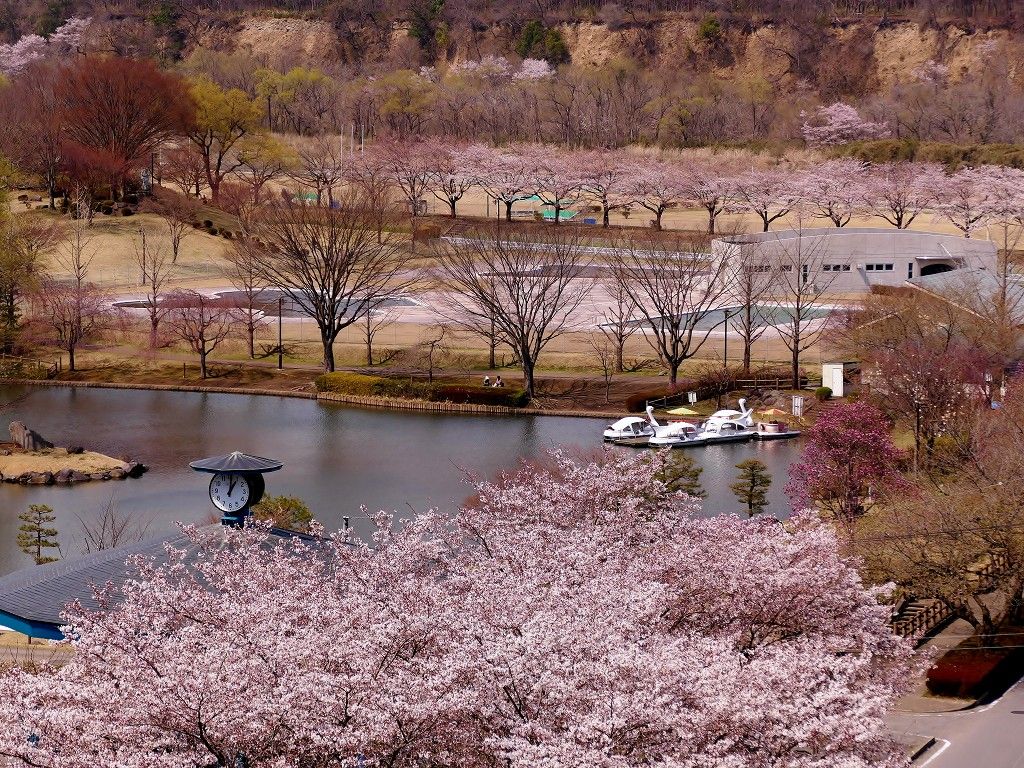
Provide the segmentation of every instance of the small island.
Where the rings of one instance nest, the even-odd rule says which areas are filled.
[[[31,485],[71,484],[92,481],[116,480],[140,476],[147,469],[144,464],[125,458],[116,458],[77,447],[58,447],[43,438],[35,431],[16,421],[9,425],[11,442],[0,443],[0,477],[4,482]]]

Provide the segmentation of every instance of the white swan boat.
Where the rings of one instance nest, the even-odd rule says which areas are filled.
[[[623,418],[607,426],[603,433],[604,440],[620,445],[647,445],[649,439],[655,435],[655,428],[650,421],[641,417],[632,416]]]

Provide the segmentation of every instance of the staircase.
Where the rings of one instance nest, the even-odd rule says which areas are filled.
[[[916,640],[922,639],[952,618],[952,614],[948,608],[936,599],[910,597],[900,602],[896,607],[890,621],[890,625],[896,634]]]

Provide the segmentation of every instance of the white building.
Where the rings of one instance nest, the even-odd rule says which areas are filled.
[[[838,228],[832,227],[745,234],[723,237],[712,242],[712,250],[717,256],[730,258],[734,263],[747,265],[749,269],[798,273],[801,282],[825,287],[827,293],[836,295],[866,293],[874,285],[901,286],[907,280],[963,268],[995,271],[997,249],[993,242],[952,235],[887,228]]]

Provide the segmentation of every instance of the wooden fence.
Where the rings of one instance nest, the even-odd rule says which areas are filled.
[[[34,376],[41,379],[53,379],[60,371],[62,367],[60,359],[51,363],[45,361],[0,353],[0,377],[7,378],[23,378],[27,376]]]

